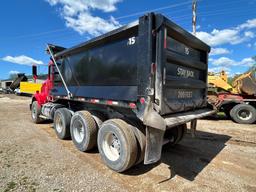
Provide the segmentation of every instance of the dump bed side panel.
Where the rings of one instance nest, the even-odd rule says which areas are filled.
[[[209,47],[184,30],[179,27],[165,18],[162,28],[160,31],[158,39],[158,48],[161,53],[158,53],[158,64],[161,66],[157,73],[160,73],[162,84],[161,93],[156,95],[159,101],[160,109],[162,115],[192,110],[205,107],[207,106],[206,98],[207,64]]]
[[[72,54],[66,54],[65,56],[58,59],[59,67],[67,85],[72,94],[77,97],[85,97],[105,99],[126,100],[133,101],[137,100],[137,58],[138,30],[135,28],[126,30],[118,34],[118,39],[114,34],[112,37],[108,37],[108,42],[104,39],[95,42],[96,46],[89,46],[85,45],[77,49],[78,51],[74,50]],[[56,84],[52,92],[53,95],[66,95],[66,92],[63,86]],[[57,80],[60,78],[56,77],[54,78]]]

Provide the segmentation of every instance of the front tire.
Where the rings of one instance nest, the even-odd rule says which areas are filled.
[[[124,121],[120,119],[110,119],[102,124],[101,128],[99,129],[97,143],[98,141],[98,148],[102,159],[107,166],[111,169],[117,172],[122,172],[128,169],[134,165],[136,161],[137,157],[137,151],[138,153],[136,139],[131,126]]]
[[[230,112],[230,115],[233,120],[238,123],[243,124],[251,124],[255,122],[256,120],[256,109],[252,106],[248,104],[239,104],[235,106],[234,106]]]
[[[58,138],[63,140],[66,139],[70,138],[70,123],[72,115],[70,111],[66,108],[60,108],[56,110],[54,114],[54,129],[56,134]]]
[[[43,120],[44,119],[40,118],[41,108],[37,101],[33,101],[31,108],[31,113],[32,121],[36,124],[37,124],[43,121]]]

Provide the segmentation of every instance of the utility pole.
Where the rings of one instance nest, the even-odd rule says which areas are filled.
[[[196,13],[197,9],[196,11],[197,7],[197,0],[192,0],[192,22],[193,34],[196,35],[196,22],[197,18]]]

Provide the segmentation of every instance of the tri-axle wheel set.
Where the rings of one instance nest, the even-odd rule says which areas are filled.
[[[146,141],[145,128],[140,122],[133,121],[129,119],[124,119],[116,118],[108,119],[102,114],[94,111],[90,112],[85,110],[81,111],[73,112],[66,108],[58,108],[54,114],[53,121],[55,133],[59,139],[69,139],[71,138],[76,148],[81,151],[84,152],[91,150],[97,146],[102,160],[109,168],[117,172],[122,172],[130,168],[134,165],[141,163],[144,159]],[[186,131],[186,124],[176,127],[165,132],[165,139],[169,141],[169,145],[171,146],[181,141]],[[31,115],[33,122],[38,123],[42,120],[40,117],[40,109],[37,108],[37,104],[35,101],[32,105]]]

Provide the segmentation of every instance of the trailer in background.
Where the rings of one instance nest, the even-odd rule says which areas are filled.
[[[249,70],[243,74],[240,75],[234,79],[232,85],[229,84],[227,80],[228,79],[225,71],[220,72],[222,73],[216,74],[212,73],[208,74],[208,85],[209,83],[208,92],[208,102],[216,107],[220,112],[224,112],[227,117],[230,118],[237,123],[244,124],[252,124],[256,122],[256,65]]]

